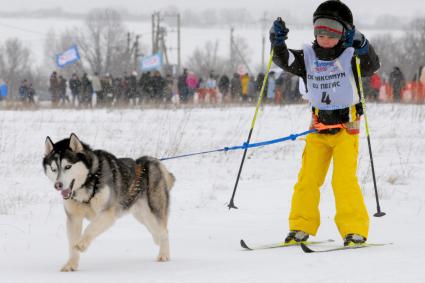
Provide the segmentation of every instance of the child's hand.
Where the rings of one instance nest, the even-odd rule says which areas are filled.
[[[270,30],[270,41],[273,47],[278,46],[282,46],[285,44],[285,40],[288,38],[287,35],[289,31],[290,30],[286,28],[285,22],[279,17],[274,21],[272,26]]]
[[[368,41],[362,33],[357,30],[356,30],[354,34],[353,39],[352,47],[355,48],[356,54],[360,55],[367,54],[368,50]]]
[[[362,33],[356,29],[352,28],[354,29],[348,30],[345,33],[345,40],[344,45],[347,47],[351,47],[355,48],[356,52],[356,54],[360,55],[365,54],[368,52],[368,41]]]

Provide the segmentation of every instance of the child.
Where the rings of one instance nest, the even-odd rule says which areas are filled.
[[[312,120],[311,127],[319,132],[307,135],[302,161],[302,166],[294,190],[289,221],[290,231],[285,240],[286,243],[297,243],[308,240],[309,235],[316,235],[320,223],[319,201],[320,197],[320,189],[325,179],[329,164],[333,159],[333,169],[332,184],[336,206],[335,222],[346,246],[364,243],[368,238],[369,218],[356,175],[358,152],[358,139],[360,117],[363,113],[360,101],[359,81],[356,68],[355,55],[360,58],[362,76],[371,76],[380,66],[379,59],[373,48],[362,34],[354,28],[352,12],[343,2],[332,0],[321,3],[314,13],[313,18],[315,40],[312,45],[305,45],[302,50],[288,49],[285,42],[289,31],[280,17],[274,21],[270,34],[270,40],[274,49],[273,62],[288,72],[303,78],[307,91],[306,97],[312,106]]]

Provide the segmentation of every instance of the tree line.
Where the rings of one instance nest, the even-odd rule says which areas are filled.
[[[49,71],[45,67],[37,69],[31,64],[30,55],[30,48],[17,38],[8,38],[0,47],[0,79],[8,85],[11,94],[16,98],[20,83],[25,79],[32,82],[34,88],[42,92],[48,92],[48,72],[55,68],[54,59],[56,54],[65,50],[72,44],[78,44],[83,61],[64,68],[61,72],[64,76],[69,77],[74,73],[122,74],[126,72],[130,73],[136,69],[137,60],[134,60],[134,55],[133,45],[129,43],[127,32],[120,12],[112,9],[96,9],[89,12],[85,19],[85,23],[82,29],[73,28],[58,34],[51,32],[47,34],[45,44],[45,56],[50,59]],[[382,66],[380,72],[382,74],[389,74],[394,66],[398,66],[405,74],[408,79],[412,78],[421,66],[425,65],[425,17],[420,17],[413,20],[407,27],[403,35],[397,36],[390,34],[383,34],[370,39],[380,57]],[[249,62],[247,43],[243,38],[235,38],[235,43],[241,53],[236,56],[231,60],[217,55],[217,48],[218,42],[206,42],[205,47],[196,49],[184,65],[198,74],[203,75],[213,72],[221,74],[225,73],[232,75],[240,64]],[[251,70],[257,72],[262,70]]]

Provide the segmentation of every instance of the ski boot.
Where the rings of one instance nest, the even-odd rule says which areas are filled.
[[[344,239],[344,246],[352,246],[361,245],[365,243],[367,239],[364,237],[358,234],[347,234],[345,238]]]
[[[285,244],[299,244],[299,243],[307,241],[308,237],[309,239],[309,234],[308,234],[303,231],[297,230],[293,230],[291,231],[290,231],[285,239]]]

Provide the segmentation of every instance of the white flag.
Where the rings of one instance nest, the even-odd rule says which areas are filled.
[[[140,64],[140,68],[142,71],[146,71],[154,69],[159,69],[162,65],[162,57],[160,52],[157,53],[153,55],[149,56],[147,56],[142,58]]]
[[[66,66],[67,65],[72,64],[80,60],[80,57],[77,46],[75,45],[65,51],[56,55],[56,62],[57,66],[62,68]]]

